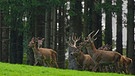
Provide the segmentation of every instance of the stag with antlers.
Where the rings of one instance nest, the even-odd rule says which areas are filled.
[[[72,38],[73,44],[70,40],[69,42],[69,46],[73,47],[75,49],[71,51],[73,52],[70,53],[70,55],[74,56],[77,62],[77,65],[81,67],[83,71],[84,70],[90,70],[92,67],[93,69],[94,63],[90,55],[86,54],[84,54],[81,50],[81,46],[76,46],[76,43],[80,40],[80,36],[79,38],[77,37],[73,34],[71,38]]]
[[[89,53],[92,57],[92,58],[94,61],[95,65],[93,69],[91,70],[96,71],[99,66],[99,65],[108,64],[108,65],[113,64],[115,65],[116,69],[118,69],[118,63],[120,60],[121,56],[122,55],[117,52],[111,51],[101,51],[97,49],[96,48],[94,42],[96,39],[97,38],[94,38],[96,34],[97,34],[99,30],[93,35],[91,35],[95,32],[91,32],[88,36],[86,40],[83,40],[85,41],[81,43],[81,45],[86,47],[87,51],[89,51]]]

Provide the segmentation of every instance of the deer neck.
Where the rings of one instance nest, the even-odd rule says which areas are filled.
[[[90,53],[91,57],[97,50],[94,44],[95,43],[91,43],[91,46],[87,47],[86,48],[88,52],[89,55]]]
[[[94,43],[91,43],[91,48],[93,51],[94,52],[98,51],[97,50]]]
[[[84,53],[82,52],[80,52],[80,59],[83,59],[84,57]]]
[[[39,51],[39,49],[35,46],[32,48],[34,53],[34,57],[36,57],[38,55]]]
[[[84,53],[80,51],[78,58],[77,58],[79,63],[83,63],[82,62],[84,59]]]

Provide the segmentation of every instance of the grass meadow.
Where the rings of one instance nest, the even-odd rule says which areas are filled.
[[[71,70],[65,69],[60,69],[45,67],[37,66],[33,66],[21,64],[17,64],[1,63],[0,61],[0,76],[130,76],[132,75],[128,75],[113,73],[100,73],[96,72],[82,71]]]

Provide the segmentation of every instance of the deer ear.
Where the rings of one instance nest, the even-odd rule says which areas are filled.
[[[44,38],[42,38],[42,41],[46,39]]]
[[[38,38],[34,37],[34,40],[32,41],[37,42],[38,40]]]
[[[35,37],[31,37],[33,38],[30,40],[34,41]]]

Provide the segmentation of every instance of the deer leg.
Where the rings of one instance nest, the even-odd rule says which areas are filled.
[[[58,65],[56,61],[54,61],[56,68],[58,68]]]
[[[95,64],[94,68],[91,70],[95,72],[97,70],[98,66],[98,64]]]
[[[82,70],[86,70],[86,65],[83,65]]]
[[[51,56],[48,60],[47,58],[47,65],[50,67],[52,67],[52,61]]]
[[[36,66],[38,62],[36,62],[35,61],[34,66]]]
[[[89,67],[90,72],[91,71],[92,71],[93,66],[91,64]]]
[[[53,67],[53,61],[51,57],[49,60],[49,66],[52,67]]]
[[[114,68],[115,72],[120,73],[120,69],[118,68],[120,68],[118,63],[117,62],[114,64]]]
[[[98,68],[98,71],[102,72],[103,70],[104,72],[104,66],[100,64]]]
[[[56,60],[52,60],[52,64],[57,68],[58,68],[58,64],[57,64]]]
[[[113,65],[109,64],[111,65],[108,66],[109,72],[116,72],[117,70],[115,67],[117,66]]]
[[[120,73],[125,73],[126,75],[127,71],[124,65],[120,67]]]
[[[43,66],[45,66],[46,68],[47,65],[44,59],[43,60]]]
[[[50,67],[54,66],[52,64],[52,59],[50,59],[52,58],[48,59],[48,66]]]
[[[48,60],[45,60],[45,63],[47,67],[50,67]]]
[[[45,56],[41,55],[43,56],[40,56],[40,59],[42,66],[46,66],[45,59],[46,61]]]
[[[35,60],[34,66],[36,66],[38,62],[39,61]]]
[[[125,73],[128,74],[129,72],[128,73],[128,68],[129,67],[125,66]]]
[[[51,63],[53,67],[57,67],[58,69],[58,66],[55,60],[51,60],[52,63]]]

